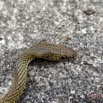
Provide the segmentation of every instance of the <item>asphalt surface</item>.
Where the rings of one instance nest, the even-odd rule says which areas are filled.
[[[62,60],[59,62],[52,62],[44,60],[36,60],[31,63],[28,68],[28,79],[26,88],[23,93],[23,94],[17,102],[18,103],[103,103],[103,1],[101,0],[0,0],[0,97],[4,95],[9,89],[12,82],[13,66],[19,53],[24,49],[29,47],[34,43],[45,41],[51,43],[61,44],[72,48],[77,51],[78,55],[75,60]]]

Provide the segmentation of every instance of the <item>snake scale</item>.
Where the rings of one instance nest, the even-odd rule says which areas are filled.
[[[77,53],[71,48],[66,47],[62,45],[57,44],[41,43],[37,43],[39,44],[35,44],[23,51],[18,57],[14,65],[13,81],[11,86],[8,92],[1,98],[0,99],[0,103],[14,103],[18,100],[22,93],[25,87],[27,79],[27,69],[28,65],[33,59],[37,58],[41,58],[54,61],[58,61],[62,58],[71,58],[76,57]]]

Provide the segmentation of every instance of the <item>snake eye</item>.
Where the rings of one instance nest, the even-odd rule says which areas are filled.
[[[64,55],[60,58],[62,59],[66,59],[67,57],[68,56]]]

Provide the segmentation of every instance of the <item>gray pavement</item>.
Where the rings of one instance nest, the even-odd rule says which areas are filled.
[[[71,47],[77,51],[78,55],[76,59],[67,61],[63,60],[57,63],[53,62],[49,62],[44,60],[36,60],[31,63],[28,68],[28,80],[26,88],[23,94],[17,102],[18,103],[103,103],[103,1],[101,0],[0,0],[0,97],[4,95],[8,91],[10,86],[12,83],[13,66],[19,53],[24,49],[30,46],[34,43],[37,43],[45,40],[50,43],[62,44],[66,46]]]

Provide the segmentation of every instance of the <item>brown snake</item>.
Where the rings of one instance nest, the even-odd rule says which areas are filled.
[[[14,78],[11,86],[8,92],[1,98],[0,99],[0,103],[15,103],[16,101],[17,100],[18,100],[24,89],[26,84],[27,76],[27,69],[28,65],[33,59],[37,58],[41,58],[54,61],[58,61],[62,58],[72,58],[76,57],[77,53],[72,49],[64,46],[62,45],[56,44],[40,43],[39,44],[35,44],[29,48],[25,50],[24,51],[24,52],[19,55],[15,64],[14,65]]]

